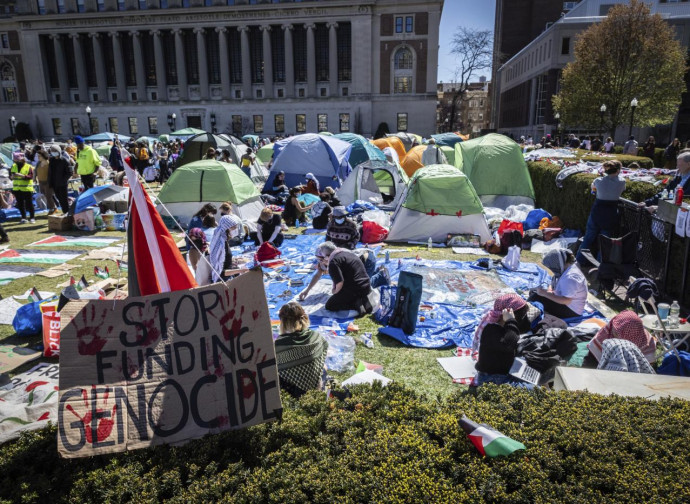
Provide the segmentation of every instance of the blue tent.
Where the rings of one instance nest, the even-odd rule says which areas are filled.
[[[276,142],[274,146],[274,162],[263,190],[271,190],[273,178],[280,171],[285,171],[285,183],[290,187],[306,183],[305,177],[306,173],[312,173],[318,180],[322,189],[328,186],[336,188],[340,187],[340,183],[349,175],[351,168],[348,162],[352,146],[348,143],[333,137],[314,134],[302,134]]]
[[[460,136],[451,132],[443,133],[431,135],[431,136],[435,141],[438,146],[443,146],[454,147],[455,144],[463,141]]]
[[[127,201],[128,195],[128,188],[112,184],[110,185],[97,186],[86,190],[78,196],[70,210],[71,214],[80,213],[92,206],[96,206],[102,201],[108,200],[113,201],[118,200],[123,201]]]
[[[335,138],[351,143],[352,148],[349,160],[349,163],[353,169],[360,164],[367,161],[386,161],[385,154],[377,147],[364,138],[363,136],[351,133],[342,133],[334,135]]]

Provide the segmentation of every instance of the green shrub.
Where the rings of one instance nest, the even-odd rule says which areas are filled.
[[[459,392],[443,401],[424,398],[394,383],[388,387],[360,387],[347,401],[326,403],[322,392],[312,392],[299,401],[286,398],[283,422],[209,436],[180,447],[162,446],[120,454],[83,459],[63,460],[57,456],[55,427],[24,435],[19,441],[0,446],[0,501],[5,502],[216,502],[259,503],[406,502],[547,503],[690,502],[690,487],[687,483],[688,423],[690,402],[675,400],[656,401],[599,396],[586,393],[527,392],[506,386],[484,386],[475,395]],[[482,459],[457,424],[463,413],[478,423],[485,422],[528,447],[506,458]]]

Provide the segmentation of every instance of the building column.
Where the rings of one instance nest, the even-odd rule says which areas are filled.
[[[251,67],[249,43],[249,38],[248,34],[249,28],[248,26],[237,27],[241,34],[241,44],[242,66],[242,79],[243,99],[252,99],[252,90]]]
[[[107,94],[107,82],[104,53],[101,41],[101,37],[99,33],[89,33],[89,37],[92,39],[94,58],[96,67],[96,73],[99,101],[104,102],[109,101]]]
[[[57,69],[59,84],[61,103],[71,103],[71,98],[69,88],[69,82],[64,51],[64,46],[60,35],[51,35],[54,45],[54,49],[56,57]]]
[[[137,92],[137,101],[147,101],[146,84],[146,73],[144,65],[141,38],[141,32],[137,31],[132,31],[129,33],[133,41],[133,48],[135,63],[135,72]]]
[[[271,27],[267,25],[261,27],[263,34],[263,50],[264,72],[264,97],[269,98],[274,98],[273,85],[273,76],[271,38],[270,33]]]
[[[209,77],[207,57],[205,32],[203,28],[197,28],[193,30],[197,37],[197,53],[199,68],[199,74],[200,94],[202,100],[209,100]]]
[[[184,40],[182,30],[176,29],[174,31],[175,39],[176,61],[176,65],[178,81],[179,96],[180,100],[188,100],[188,89],[186,69],[184,50],[183,43],[184,45]]]
[[[88,95],[88,83],[84,61],[81,40],[79,34],[71,34],[69,35],[73,42],[73,49],[76,69],[77,81],[80,102],[88,103],[90,101]]]
[[[329,30],[329,74],[330,96],[338,96],[338,62],[337,39],[337,31],[338,24],[335,22],[328,24]]]
[[[124,63],[120,41],[120,36],[119,32],[110,32],[109,34],[112,39],[113,53],[115,66],[118,101],[125,101],[128,99],[127,94],[127,88],[126,84]]]
[[[286,78],[286,92],[285,94],[287,98],[294,98],[294,63],[293,42],[292,35],[293,25],[287,24],[282,26],[284,33],[285,66]]]
[[[214,28],[219,35],[219,55],[221,76],[222,98],[225,99],[231,99],[230,69],[229,54],[228,48],[227,28],[223,27]]]
[[[315,24],[305,24],[307,41],[307,97],[312,97],[316,96],[316,78],[315,55],[315,38],[314,34]]]
[[[165,64],[164,52],[163,50],[161,37],[162,35],[160,30],[153,30],[150,32],[153,37],[154,43],[154,51],[156,78],[158,94],[158,101],[167,101],[167,88]]]

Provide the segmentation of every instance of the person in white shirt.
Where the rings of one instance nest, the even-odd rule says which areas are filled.
[[[615,143],[611,137],[608,137],[605,144],[604,145],[604,149],[606,153],[612,153],[615,145]]]
[[[625,144],[623,148],[623,154],[630,155],[634,155],[634,156],[638,155],[638,142],[636,141],[634,136],[630,136],[628,141]]]
[[[575,257],[571,251],[566,249],[554,249],[545,254],[542,263],[554,273],[552,285],[549,289],[537,288],[531,294],[528,301],[542,303],[546,312],[556,317],[564,319],[579,317],[584,313],[588,291],[587,281],[584,275],[577,265]]]

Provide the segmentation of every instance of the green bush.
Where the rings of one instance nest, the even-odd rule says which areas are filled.
[[[559,166],[544,162],[529,162],[528,166],[535,192],[536,206],[544,209],[555,216],[559,216],[566,227],[574,229],[584,230],[595,197],[591,193],[591,183],[597,176],[590,174],[579,174],[566,178],[563,189],[558,189],[555,182],[557,174],[560,170]],[[658,189],[650,183],[631,181],[627,181],[623,197],[637,202],[643,201],[657,193]],[[631,156],[617,156],[617,158],[626,157],[637,159]]]
[[[687,483],[688,423],[690,402],[675,400],[654,401],[600,396],[583,393],[528,392],[507,387],[485,386],[475,395],[459,392],[443,401],[421,397],[397,384],[384,388],[358,388],[349,400],[327,403],[320,392],[312,392],[299,401],[285,398],[284,421],[206,437],[180,447],[162,446],[120,454],[83,459],[61,460],[56,453],[56,428],[26,434],[18,441],[0,447],[0,499],[4,502],[216,502],[259,503],[406,502],[547,503],[690,502],[690,487]],[[506,458],[482,459],[457,424],[462,414],[479,423],[485,422],[528,447]]]

